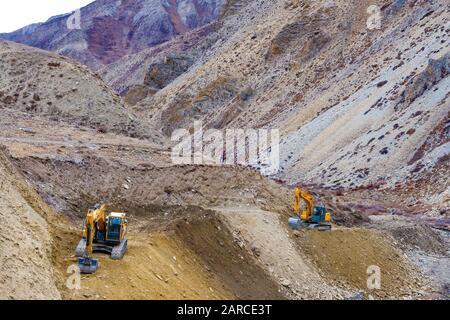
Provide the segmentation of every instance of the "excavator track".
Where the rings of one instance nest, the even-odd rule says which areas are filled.
[[[125,254],[126,253],[128,244],[127,243],[128,241],[125,237],[121,242],[121,243],[113,247],[105,244],[101,244],[95,243],[93,246],[93,252],[99,252],[110,253],[113,260],[118,260],[122,259]],[[80,257],[78,258],[84,257],[86,249],[86,240],[82,238],[76,248],[75,253],[76,257]]]
[[[127,250],[128,242],[127,238],[124,238],[120,243],[119,245],[114,246],[111,252],[111,259],[116,260],[118,260],[122,259],[125,254]]]

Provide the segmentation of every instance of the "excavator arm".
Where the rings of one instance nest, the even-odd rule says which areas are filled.
[[[295,191],[294,206],[294,210],[300,217],[303,221],[307,221],[308,220],[312,217],[314,208],[314,201],[312,195],[307,192],[302,190],[298,187],[297,187]],[[300,201],[302,200],[304,201],[306,205],[302,212],[300,214]]]
[[[86,245],[85,258],[91,258],[91,256],[93,252],[93,244],[95,232],[95,214],[94,212],[90,210],[86,218],[85,227],[86,233],[85,231]]]
[[[93,210],[89,209],[85,220],[85,224],[83,230],[83,236],[85,239],[86,246],[84,256],[79,258],[78,265],[81,273],[89,274],[93,273],[97,270],[98,266],[98,260],[92,257],[94,241],[95,234],[97,231],[101,231],[105,230],[105,220],[106,222],[105,213],[105,207],[104,205],[100,207],[97,207]]]

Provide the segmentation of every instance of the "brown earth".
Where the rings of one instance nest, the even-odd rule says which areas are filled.
[[[82,289],[74,291],[65,289],[64,297],[68,299],[285,299],[279,291],[279,286],[247,251],[236,244],[225,225],[214,215],[195,217],[200,212],[194,211],[186,211],[184,217],[178,222],[165,218],[171,226],[158,231],[150,220],[150,228],[145,221],[149,218],[143,217],[138,222],[139,228],[132,224],[133,229],[128,236],[130,240],[129,249],[123,260],[114,262],[107,255],[95,254],[101,264],[95,276],[81,276]],[[73,256],[73,250],[69,250],[66,254],[73,265],[77,261]]]
[[[2,234],[2,272],[1,277],[5,284],[0,294],[1,298],[18,299],[59,299],[64,288],[66,262],[64,253],[73,250],[73,239],[79,236],[79,232],[70,225],[65,217],[57,214],[45,203],[23,178],[2,151],[0,151],[0,165],[1,183],[0,202],[2,219],[10,222],[1,225],[7,226]]]
[[[63,217],[54,213],[18,174],[15,169],[5,157],[1,155],[1,163],[6,170],[1,172],[9,175],[13,189],[7,193],[21,198],[24,204],[18,207],[9,198],[5,198],[4,187],[10,181],[2,179],[2,191],[0,201],[5,219],[17,218],[18,208],[27,208],[31,219],[37,219],[44,229],[39,229],[35,223],[22,219],[9,221],[9,232],[3,232],[4,258],[2,278],[7,284],[0,293],[3,298],[27,299],[31,298],[100,299],[228,299],[242,297],[279,299],[284,297],[278,291],[278,286],[248,254],[231,241],[225,226],[220,227],[220,221],[212,218],[193,221],[190,216],[202,215],[204,211],[200,208],[185,209],[178,219],[164,217],[157,225],[149,216],[142,216],[143,212],[137,212],[132,222],[129,251],[123,261],[113,261],[105,255],[96,255],[100,260],[100,268],[96,276],[82,276],[80,290],[69,290],[66,285],[70,275],[67,268],[76,263],[74,249],[80,238],[81,223],[74,224]],[[27,251],[26,247],[34,239],[35,251],[42,250],[38,253]],[[16,226],[22,230],[23,236],[18,238]],[[24,259],[31,259],[32,263],[20,264]],[[261,285],[261,291],[253,291],[255,285]],[[16,214],[9,213],[9,208],[15,209]],[[31,287],[27,288],[28,279],[32,280]],[[222,261],[233,262],[228,265],[222,265]],[[45,265],[48,275],[40,269]],[[10,248],[21,248],[17,253]],[[34,262],[36,257],[40,257],[41,261]]]
[[[233,239],[231,233],[218,217],[210,219],[200,219],[193,222],[189,221],[179,224],[176,230],[176,234],[185,241],[187,245],[195,254],[203,259],[207,265],[208,270],[218,275],[221,282],[233,293],[235,298],[240,299],[252,300],[265,299],[282,299],[286,297],[280,292],[280,286],[257,262],[248,250],[240,247]]]
[[[99,78],[84,67],[59,56],[7,42],[0,42],[0,147],[0,186],[1,248],[0,298],[51,299],[167,299],[269,298],[276,299],[348,299],[360,292],[367,298],[440,298],[448,285],[449,246],[443,235],[426,224],[430,220],[408,216],[429,211],[434,221],[444,222],[448,212],[448,131],[448,53],[445,44],[447,14],[443,2],[377,1],[383,8],[383,29],[366,31],[366,1],[323,1],[300,3],[296,1],[238,0],[230,2],[219,23],[186,35],[169,44],[118,60],[108,81],[124,94],[133,84],[144,85],[147,65],[156,65],[163,74],[148,85],[158,84],[157,92],[136,92],[132,100],[146,97],[130,110]],[[170,149],[160,131],[170,134],[172,129],[190,125],[193,119],[204,120],[208,127],[282,128],[282,171],[277,182],[260,175],[254,168],[175,165],[170,158]],[[97,203],[107,203],[111,209],[128,212],[130,223],[130,249],[123,261],[112,261],[105,255],[96,255],[102,264],[97,274],[82,277],[80,291],[67,289],[68,268],[77,262],[74,255],[86,209]],[[287,227],[287,218],[292,215],[292,186],[298,183],[312,191],[317,202],[326,204],[334,218],[333,232],[294,232]],[[195,58],[193,66],[161,65],[174,47],[177,55],[187,47]],[[367,266],[378,265],[382,272],[382,290],[367,289]],[[112,61],[125,53],[111,52]],[[114,43],[105,43],[115,50]]]
[[[401,252],[397,250],[389,243],[389,239],[386,235],[376,231],[356,228],[350,229],[340,228],[327,232],[310,231],[295,233],[295,239],[297,244],[314,263],[324,277],[344,285],[352,287],[359,291],[365,292],[379,298],[409,297],[421,286],[414,274],[415,272],[404,258]],[[368,270],[369,266],[378,266],[381,270],[381,289],[372,291],[367,289]]]
[[[246,206],[238,207],[224,207],[214,208],[220,213],[229,229],[233,231],[233,236],[242,248],[247,248],[261,263],[274,279],[283,286],[281,291],[291,299],[329,299],[342,299],[351,295],[351,291],[346,288],[339,288],[325,281],[303,253],[297,249],[292,239],[291,231],[287,227],[288,216],[273,212],[265,211],[258,208]]]
[[[61,297],[57,289],[50,255],[51,243],[51,237],[48,225],[44,218],[35,211],[21,194],[15,184],[14,177],[8,165],[4,165],[4,158],[0,154],[0,218],[2,222],[0,228],[1,234],[0,249],[1,269],[0,280],[1,284],[0,297],[10,299],[25,299],[29,298],[42,299],[57,299]]]
[[[312,257],[301,246],[297,247],[285,223],[290,213],[291,191],[281,185],[266,179],[249,169],[200,166],[173,166],[167,160],[168,152],[144,141],[108,133],[100,133],[87,128],[80,132],[76,127],[60,126],[51,131],[46,118],[16,117],[16,126],[8,127],[8,117],[4,117],[0,123],[6,129],[0,139],[8,158],[9,167],[19,171],[13,176],[19,192],[39,215],[45,218],[50,241],[48,258],[53,264],[55,286],[62,297],[68,299],[97,299],[134,298],[138,299],[189,298],[195,299],[224,298],[321,299],[350,297],[363,283],[343,283],[346,269],[325,275]],[[112,210],[125,210],[130,216],[130,251],[123,261],[112,261],[107,256],[99,255],[101,266],[96,276],[82,276],[82,290],[74,291],[66,289],[66,282],[70,274],[66,269],[76,262],[74,248],[79,240],[82,218],[87,207],[102,201],[107,202]],[[385,248],[376,257],[375,264],[385,258],[391,263],[381,264],[390,275],[411,266],[404,259],[391,253],[396,251],[389,243],[382,243]],[[368,235],[354,238],[353,233],[341,235],[337,230],[338,238],[345,242],[350,250],[373,247],[377,237]],[[403,290],[415,297],[420,297],[417,286],[410,289],[402,275],[396,289],[389,287],[379,297],[403,297]],[[321,191],[315,194],[330,197],[327,201],[339,208],[345,204],[333,200],[341,197]],[[362,266],[372,262],[362,253],[355,256],[355,265]],[[353,225],[350,217],[341,221],[347,225]],[[353,217],[352,210],[344,214]],[[311,238],[313,244],[321,239]],[[41,196],[52,208],[43,203]],[[55,214],[54,209],[64,215]]]
[[[233,299],[233,294],[226,289],[214,274],[209,273],[200,260],[194,254],[189,254],[189,250],[182,241],[162,233],[146,234],[131,233],[128,252],[122,261],[113,261],[108,256],[99,254],[94,256],[99,259],[100,266],[95,276],[82,276],[82,286],[81,290],[67,292],[65,298],[74,299],[131,299],[135,300],[150,299]],[[76,259],[72,259],[72,263],[76,263]]]

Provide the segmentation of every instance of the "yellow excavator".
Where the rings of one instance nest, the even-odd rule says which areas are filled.
[[[288,222],[291,228],[297,230],[304,228],[317,229],[321,231],[326,231],[331,230],[331,215],[324,206],[315,206],[313,196],[306,191],[301,189],[300,187],[296,187],[294,199],[294,212],[299,216],[294,218],[290,218]],[[306,204],[302,211],[301,210],[300,204],[301,200]]]
[[[87,274],[95,273],[99,266],[98,260],[92,257],[94,251],[105,252],[111,254],[111,258],[115,260],[122,259],[127,250],[127,240],[126,236],[128,221],[125,213],[118,213],[112,212],[107,214],[105,205],[97,205],[93,208],[88,210],[82,233],[82,237],[76,249],[76,255],[78,258],[78,264],[80,273]]]

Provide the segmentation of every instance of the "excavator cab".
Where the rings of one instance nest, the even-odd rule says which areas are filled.
[[[315,223],[330,222],[331,220],[331,216],[330,214],[324,206],[315,206],[314,209],[312,218],[312,222]]]
[[[122,240],[126,232],[126,227],[128,222],[124,213],[112,213],[107,217],[106,222],[107,226],[106,239],[107,241],[112,242],[120,243]]]

